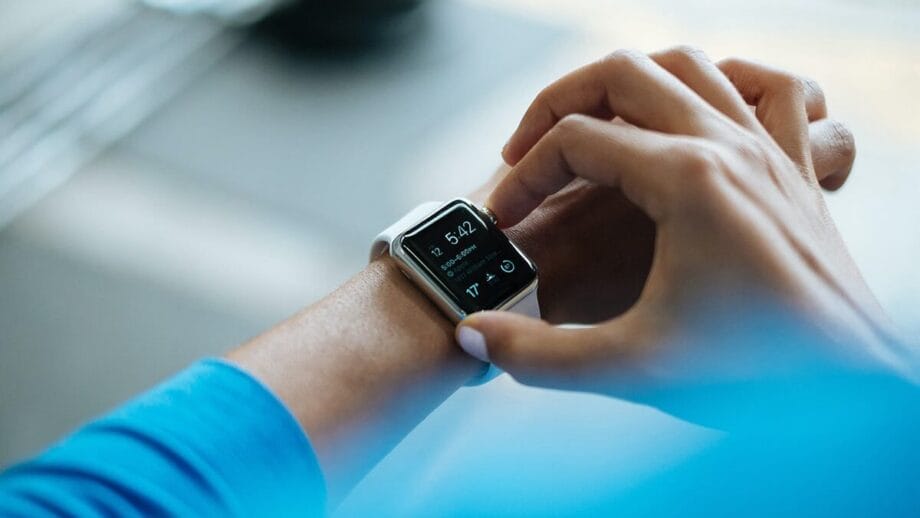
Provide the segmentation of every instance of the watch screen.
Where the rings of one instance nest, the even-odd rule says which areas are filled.
[[[501,230],[483,218],[477,210],[465,202],[458,200],[427,219],[418,226],[405,233],[402,242],[403,248],[451,297],[457,305],[467,314],[482,310],[493,309],[505,302],[533,282],[536,277],[536,271],[530,262],[516,250]]]

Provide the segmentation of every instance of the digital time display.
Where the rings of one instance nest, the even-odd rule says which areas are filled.
[[[402,244],[408,255],[433,277],[466,314],[482,310],[494,309],[531,284],[536,279],[536,272],[528,260],[517,251],[500,229],[485,220],[475,208],[464,202],[457,200],[403,235]]]

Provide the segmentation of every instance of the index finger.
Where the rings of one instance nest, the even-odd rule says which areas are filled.
[[[674,136],[626,125],[617,125],[582,115],[569,115],[553,127],[534,147],[496,186],[486,204],[496,217],[501,228],[513,226],[523,219],[549,196],[559,191],[577,176],[596,183],[619,188],[627,198],[655,221],[659,221],[671,207],[670,202],[683,187],[681,179],[688,177],[682,173],[693,167],[704,168],[711,166],[705,161],[706,155],[694,153],[694,148],[686,137]]]
[[[618,116],[633,125],[662,132],[698,136],[710,135],[718,123],[715,110],[687,86],[644,54],[621,49],[603,59],[573,71],[542,90],[530,106],[503,150],[503,157],[508,164],[514,165],[562,118],[570,114],[582,114],[604,119]]]

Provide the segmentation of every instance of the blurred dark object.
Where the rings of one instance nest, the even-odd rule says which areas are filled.
[[[268,16],[258,24],[256,29],[286,46],[296,48],[316,48],[321,49],[353,48],[357,49],[402,40],[421,28],[423,11],[419,8],[426,0],[299,0],[288,3]]]
[[[419,8],[427,0],[141,0],[148,6],[178,15],[201,15],[219,20],[226,25],[241,27],[253,27],[256,34],[276,41],[286,47],[308,49],[365,48],[402,39],[416,31],[420,24]]]

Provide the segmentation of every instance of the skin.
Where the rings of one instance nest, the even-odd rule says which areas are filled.
[[[640,119],[617,108],[621,121],[609,122],[613,108],[598,104],[591,110],[566,109],[564,113],[591,112],[594,117],[556,117],[539,106],[531,108],[503,154],[515,168],[501,167],[492,180],[469,198],[482,201],[497,184],[490,202],[511,237],[536,263],[540,271],[541,312],[548,322],[625,322],[656,293],[668,294],[666,280],[709,270],[700,264],[714,258],[703,251],[725,245],[711,232],[677,239],[680,230],[663,225],[679,197],[689,197],[682,206],[693,207],[692,199],[714,196],[705,189],[692,189],[668,199],[652,197],[653,189],[634,185],[609,164],[640,157],[632,149],[646,144],[636,137],[633,146],[614,145],[611,136],[601,137],[600,124],[634,135],[641,131]],[[259,378],[286,404],[310,438],[327,481],[331,505],[335,505],[359,479],[432,410],[481,369],[483,364],[462,352],[453,339],[454,326],[400,273],[390,257],[376,260],[331,294],[226,356]],[[517,376],[531,371],[547,375],[576,366],[578,358],[549,354],[553,339],[576,344],[594,342],[594,353],[613,350],[624,341],[614,335],[562,333],[544,322],[524,319],[504,320],[502,315],[482,314],[463,322],[485,332],[493,358]],[[805,142],[814,152],[805,164],[821,180],[836,188],[846,179],[855,151],[849,133],[818,110],[811,125],[804,119]],[[732,265],[744,279],[763,279],[750,272],[773,272],[786,262],[801,263],[787,245],[776,253],[765,240],[743,244],[757,248]],[[732,122],[699,99],[691,108],[679,106],[680,98],[671,93],[666,108],[680,108],[672,123],[698,119],[697,112],[716,118],[711,127]],[[787,202],[801,218],[814,218],[816,229],[828,221],[820,197],[808,196]],[[568,95],[573,88],[589,90],[569,76],[541,98],[557,93],[575,108],[586,104]],[[538,196],[520,196],[522,181],[542,181]],[[781,150],[770,148],[783,172],[796,166]],[[679,167],[677,157],[656,156],[649,159],[664,169]],[[696,225],[706,228],[715,216],[697,208]],[[559,168],[561,158],[585,157],[574,169]],[[741,100],[737,106],[752,126],[758,119]],[[762,266],[755,253],[766,247],[773,268]],[[731,164],[744,171],[754,167],[738,159]],[[571,181],[576,172],[595,171],[585,179]],[[671,75],[667,87],[681,91],[679,81]],[[631,91],[623,99],[643,99],[643,92]],[[566,134],[584,138],[584,143],[562,140]],[[661,297],[656,304],[675,303],[676,297]],[[701,161],[687,155],[691,165],[702,169]],[[578,347],[584,361],[589,361],[588,348]],[[525,339],[543,347],[523,347]],[[763,76],[749,78],[755,87]],[[665,271],[661,256],[671,261]],[[741,142],[742,130],[732,127]]]
[[[819,353],[858,367],[907,369],[893,329],[854,264],[827,211],[821,188],[836,189],[845,181],[852,164],[852,136],[827,118],[823,94],[815,83],[767,66],[735,58],[714,64],[699,50],[681,47],[650,55],[621,50],[562,78],[538,94],[503,151],[512,168],[495,187],[486,203],[504,227],[515,225],[552,196],[576,181],[616,188],[655,224],[656,234],[652,264],[640,296],[625,312],[594,327],[572,330],[510,313],[484,312],[471,316],[458,327],[458,337],[484,339],[487,357],[523,383],[623,395],[625,388],[640,384],[661,388],[703,377],[757,376],[761,364],[709,361],[706,370],[680,358],[716,358],[730,351],[710,349],[727,343],[762,305],[782,318],[792,318],[831,346]],[[814,143],[818,133],[828,145]]]

